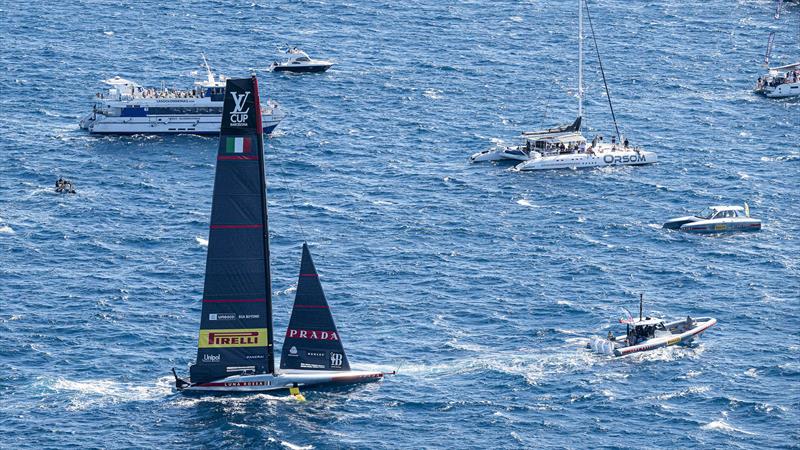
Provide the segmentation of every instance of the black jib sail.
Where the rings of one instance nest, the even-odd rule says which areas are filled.
[[[268,232],[262,129],[257,79],[256,78],[227,80],[214,186],[197,361],[190,369],[192,383],[205,383],[233,375],[273,373],[274,367]]]
[[[340,370],[351,370],[314,265],[308,246],[304,243],[299,277],[293,310],[284,341],[281,358],[281,369]]]

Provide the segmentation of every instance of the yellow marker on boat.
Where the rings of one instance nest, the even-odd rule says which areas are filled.
[[[300,393],[299,388],[300,387],[294,386],[289,389],[291,395],[297,400],[301,402],[305,402],[307,400],[306,399],[303,394]]]

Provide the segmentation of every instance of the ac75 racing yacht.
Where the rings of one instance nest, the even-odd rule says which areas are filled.
[[[194,82],[194,89],[180,90],[160,88],[146,88],[134,82],[118,77],[111,78],[103,81],[110,87],[106,93],[98,93],[91,113],[81,120],[80,127],[94,134],[202,134],[215,135],[220,133],[226,76],[220,75],[217,80],[203,55],[208,78]],[[272,132],[283,118],[284,114],[277,104],[268,101],[266,106],[261,109],[263,132],[268,134]]]

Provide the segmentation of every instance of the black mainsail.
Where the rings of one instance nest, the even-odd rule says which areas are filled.
[[[262,127],[257,80],[254,76],[248,79],[227,79],[214,186],[200,330],[196,363],[190,367],[191,383],[206,383],[233,375],[274,373],[270,267]]]
[[[283,345],[280,368],[289,369],[349,371],[350,367],[324,293],[307,244],[303,243],[302,257],[297,289],[291,317]]]

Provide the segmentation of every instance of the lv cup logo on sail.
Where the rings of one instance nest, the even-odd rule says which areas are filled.
[[[267,336],[267,328],[259,328],[257,329],[225,329],[217,330],[201,329],[198,346],[200,348],[216,348],[239,347],[251,347],[266,346]]]
[[[231,126],[246,126],[247,124],[249,108],[243,110],[246,101],[251,91],[245,91],[244,93],[230,92],[234,100],[234,110],[230,114],[230,118]]]

